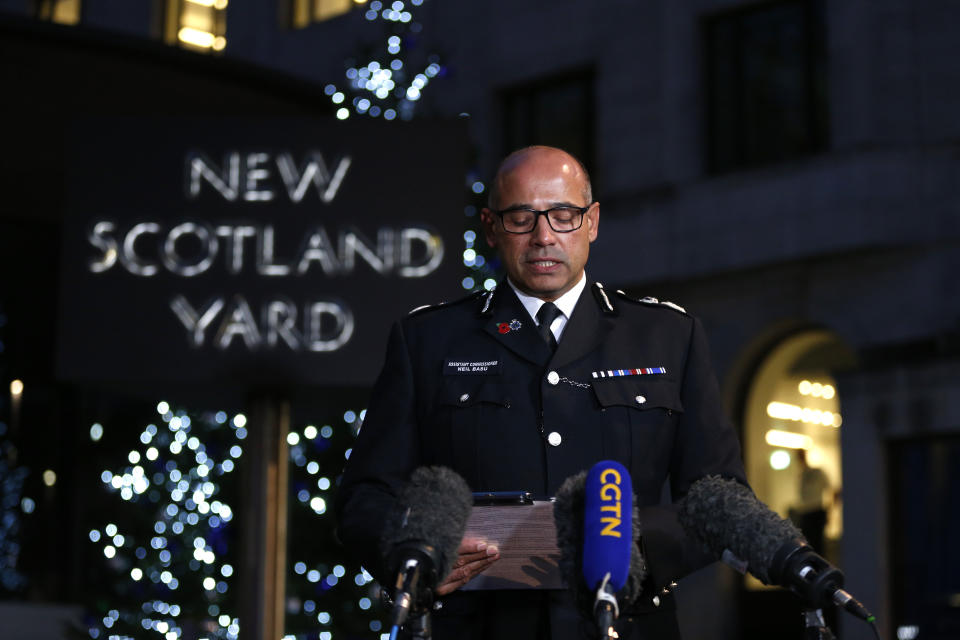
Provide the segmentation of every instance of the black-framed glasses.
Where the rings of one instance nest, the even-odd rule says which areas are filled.
[[[553,207],[546,210],[537,210],[529,208],[517,207],[492,212],[500,217],[503,228],[507,233],[520,234],[530,233],[535,229],[538,218],[542,215],[546,217],[548,224],[553,231],[559,233],[567,233],[578,230],[582,225],[584,214],[589,210],[593,203],[583,208],[570,206]]]

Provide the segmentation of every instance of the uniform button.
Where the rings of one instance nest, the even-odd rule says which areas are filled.
[[[644,404],[647,400],[645,396],[641,395],[637,395],[635,399],[638,404]]]
[[[555,447],[560,445],[562,441],[561,435],[557,432],[551,432],[547,438],[549,444]]]
[[[469,394],[465,393],[461,395],[459,399],[461,403],[467,402],[470,398]]]
[[[660,600],[659,596],[655,596],[652,598],[652,602],[655,607],[659,607],[660,605]]]
[[[550,371],[547,375],[547,380],[549,384],[553,385],[557,385],[560,380],[559,374],[555,371]]]

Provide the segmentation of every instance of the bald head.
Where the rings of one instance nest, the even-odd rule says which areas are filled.
[[[578,159],[564,150],[554,147],[537,145],[523,148],[513,152],[502,161],[497,170],[488,194],[488,206],[494,210],[505,208],[520,203],[500,202],[505,183],[531,169],[551,171],[557,177],[576,185],[583,196],[583,206],[590,204],[593,200],[589,175],[584,166]]]

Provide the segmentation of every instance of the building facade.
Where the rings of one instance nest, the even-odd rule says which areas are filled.
[[[817,532],[825,554],[846,572],[848,590],[877,613],[883,638],[948,638],[960,634],[960,560],[948,543],[960,533],[956,497],[960,492],[960,365],[960,102],[960,66],[954,53],[960,8],[951,2],[902,0],[831,2],[816,0],[649,2],[422,2],[160,2],[108,0],[37,2],[1,0],[2,11],[56,20],[100,33],[157,40],[245,63],[345,94],[343,118],[368,118],[373,111],[350,102],[348,69],[361,70],[409,12],[402,42],[442,67],[416,102],[416,117],[468,118],[478,186],[507,151],[530,143],[557,144],[577,152],[591,171],[604,216],[589,266],[591,276],[634,295],[674,300],[705,321],[731,418],[740,426],[749,478],[760,496],[785,516],[813,508],[825,514]],[[781,612],[779,597],[721,567],[694,577],[679,590],[688,638],[751,637],[757,607]],[[800,453],[826,477],[814,505],[805,504]],[[844,619],[842,638],[872,638],[867,626]],[[726,601],[709,600],[717,585],[729,587]]]

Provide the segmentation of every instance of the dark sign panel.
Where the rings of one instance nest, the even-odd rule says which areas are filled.
[[[58,368],[64,378],[97,381],[174,381],[265,384],[290,383],[352,385],[370,383],[378,372],[390,323],[414,307],[456,294],[461,268],[465,133],[462,123],[402,123],[243,119],[197,120],[120,119],[92,121],[77,129],[67,152],[68,176],[63,244]]]

